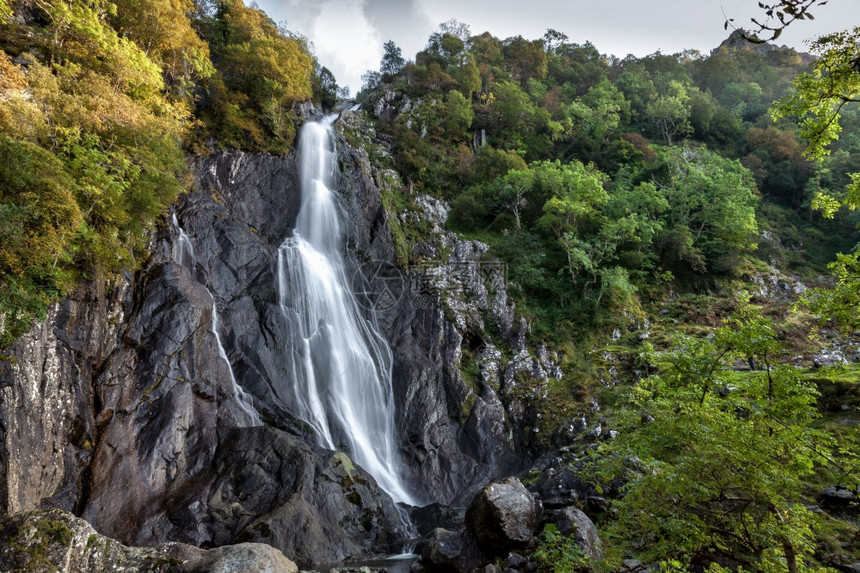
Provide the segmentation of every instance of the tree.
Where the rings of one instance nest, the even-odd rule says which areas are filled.
[[[838,139],[841,131],[840,122],[841,114],[846,107],[860,103],[860,55],[857,50],[860,43],[860,26],[851,30],[823,36],[812,42],[812,51],[819,56],[811,73],[800,74],[794,81],[794,92],[780,100],[772,113],[775,119],[788,116],[799,118],[801,138],[807,142],[806,155],[819,161],[829,153],[828,145]],[[833,291],[815,289],[807,294],[806,302],[826,320],[833,320],[844,329],[855,325],[860,294],[860,266],[858,262],[858,250],[852,254],[840,256],[831,266],[836,272],[837,284]],[[852,210],[860,207],[860,173],[850,173],[850,182],[842,192],[837,191],[836,196],[821,191],[813,198],[812,206],[822,211],[825,217],[832,218],[840,207],[845,206]]]
[[[547,75],[547,58],[544,48],[543,42],[539,40],[529,41],[520,36],[505,39],[503,50],[505,64],[510,71],[512,79],[519,81],[521,85],[525,86],[531,78],[541,80]]]
[[[752,32],[741,31],[747,39],[755,43],[762,43],[778,39],[785,28],[797,20],[815,19],[810,11],[813,7],[826,5],[828,0],[780,0],[769,4],[759,2],[759,6],[764,12],[767,18],[750,18],[755,28]],[[730,27],[734,28],[734,19],[727,18],[724,26],[725,30]]]
[[[445,117],[443,121],[443,126],[448,137],[452,140],[458,140],[465,139],[469,128],[474,118],[474,114],[471,103],[458,90],[450,90],[446,97],[446,104]]]
[[[115,28],[124,36],[130,38],[146,52],[148,56],[162,66],[168,86],[180,97],[192,98],[195,81],[211,76],[215,70],[210,60],[209,47],[198,35],[192,27],[189,16],[193,11],[193,0],[127,0],[116,4],[116,14],[112,19]]]
[[[699,273],[709,270],[727,270],[733,267],[737,255],[755,249],[757,228],[755,213],[758,197],[752,175],[739,161],[727,159],[704,148],[675,148],[665,149],[663,156],[665,173],[656,182],[668,202],[669,208],[664,217],[665,229],[658,239],[658,249],[667,265],[680,263],[687,268]]]
[[[383,46],[384,53],[380,63],[380,72],[389,82],[391,78],[402,70],[405,64],[405,60],[402,56],[401,50],[393,41],[389,40]]]
[[[275,153],[285,153],[292,144],[295,134],[295,116],[293,108],[296,103],[311,99],[313,94],[314,60],[303,37],[290,34],[278,26],[262,10],[245,6],[241,0],[216,0],[214,15],[201,22],[200,27],[209,43],[218,73],[205,83],[208,93],[199,106],[199,113],[212,131],[218,135],[221,144],[246,149],[264,150]]]
[[[799,117],[799,135],[807,144],[806,155],[813,159],[820,159],[829,153],[828,146],[831,142],[838,139],[841,131],[840,122],[840,113],[846,106],[860,104],[860,53],[857,48],[860,43],[860,26],[852,30],[823,36],[815,40],[811,45],[812,52],[819,56],[811,72],[798,75],[794,82],[794,92],[780,100],[773,110],[772,115],[775,120],[785,117]],[[860,207],[860,174],[852,175],[852,183],[848,186],[840,203],[852,208]]]
[[[603,446],[596,466],[603,477],[614,477],[626,466],[622,498],[613,504],[614,519],[606,533],[623,546],[640,548],[646,562],[662,562],[668,570],[689,570],[693,567],[710,571],[744,570],[797,572],[813,550],[811,526],[817,518],[792,495],[802,489],[803,479],[828,460],[834,442],[828,434],[812,429],[817,393],[813,385],[800,379],[794,367],[777,362],[782,351],[772,324],[742,299],[735,315],[706,338],[679,338],[670,351],[648,354],[648,360],[658,368],[658,373],[639,382],[631,393],[619,437]],[[756,371],[742,373],[732,368],[733,361],[750,359],[760,366]]]
[[[689,121],[691,113],[690,100],[686,87],[679,81],[671,80],[666,91],[658,96],[646,107],[645,114],[659,130],[667,145],[671,146],[677,137],[683,137],[690,133],[692,127]]]

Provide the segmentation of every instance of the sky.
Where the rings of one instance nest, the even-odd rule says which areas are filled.
[[[275,21],[308,38],[320,63],[331,70],[340,86],[349,86],[353,95],[361,88],[361,75],[369,69],[378,70],[384,42],[394,40],[407,60],[425,47],[429,35],[438,30],[438,25],[452,19],[469,25],[473,35],[488,31],[500,39],[520,35],[528,39],[540,39],[549,27],[562,32],[574,43],[592,42],[601,53],[623,57],[628,54],[643,56],[659,51],[667,55],[695,48],[706,54],[729,35],[723,28],[725,17],[732,18],[737,27],[749,26],[750,17],[764,18],[756,0],[409,0],[257,0],[257,4]],[[805,50],[804,41],[822,34],[860,25],[860,0],[829,0],[826,5],[812,9],[814,21],[797,21],[787,28],[776,43]]]

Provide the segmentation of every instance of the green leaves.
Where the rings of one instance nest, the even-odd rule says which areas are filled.
[[[801,73],[794,81],[794,92],[780,100],[771,113],[775,120],[784,117],[795,117],[799,119],[800,135],[808,144],[806,152],[810,158],[819,159],[828,153],[827,145],[839,137],[841,130],[839,121],[842,108],[847,105],[860,103],[860,73],[857,68],[858,48],[860,44],[860,26],[851,30],[823,36],[814,41],[811,46],[812,52],[819,56],[811,73]]]
[[[737,314],[707,338],[679,338],[671,350],[648,356],[660,373],[642,380],[634,389],[619,438],[600,448],[607,461],[597,462],[604,471],[620,458],[636,456],[638,461],[624,489],[624,497],[612,505],[616,516],[606,532],[620,545],[640,548],[645,561],[675,560],[677,569],[717,562],[759,571],[785,570],[787,560],[797,560],[810,551],[812,514],[791,497],[815,466],[823,463],[834,442],[826,435],[811,429],[809,423],[815,416],[815,388],[800,380],[794,368],[777,362],[781,351],[771,324],[760,316],[758,310],[741,302]],[[755,371],[743,371],[732,366],[740,361],[756,364]]]

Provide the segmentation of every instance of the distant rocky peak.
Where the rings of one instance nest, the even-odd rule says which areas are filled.
[[[779,50],[794,50],[786,45],[778,46],[769,42],[758,43],[750,41],[748,37],[753,36],[753,34],[741,28],[733,30],[727,39],[711,51],[711,55],[715,55],[720,49],[725,47],[730,50],[735,50],[755,52],[765,56]],[[816,59],[814,55],[804,52],[796,52],[803,63],[810,63]]]

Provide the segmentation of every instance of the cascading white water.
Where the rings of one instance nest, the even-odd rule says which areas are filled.
[[[219,355],[225,363],[227,367],[232,388],[235,396],[247,419],[247,426],[258,426],[263,424],[259,414],[254,407],[252,398],[247,394],[237,382],[228,356],[220,338],[218,310],[213,294],[207,287],[203,285],[212,301],[211,330],[215,337],[217,343]],[[178,233],[178,238],[173,244],[171,253],[173,260],[190,271],[191,275],[194,276],[197,261],[192,242],[180,225],[175,214],[172,214],[172,222]]]
[[[177,239],[172,245],[172,258],[175,262],[184,267],[194,274],[194,265],[196,262],[196,256],[190,239],[183,229],[179,224],[178,220],[175,213],[171,215],[173,225],[177,231],[178,235]]]
[[[414,505],[415,501],[400,481],[394,433],[394,403],[391,382],[392,355],[389,346],[373,325],[362,315],[346,277],[342,250],[343,244],[335,198],[331,189],[334,166],[331,132],[332,116],[321,122],[305,124],[300,134],[301,180],[302,202],[293,236],[286,239],[279,249],[278,268],[280,305],[292,333],[288,370],[300,417],[314,429],[322,446],[347,451],[395,500]]]

